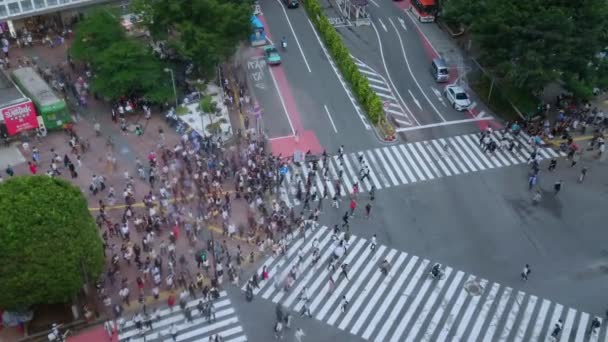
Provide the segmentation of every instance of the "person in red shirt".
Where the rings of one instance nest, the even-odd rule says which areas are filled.
[[[32,174],[36,174],[37,172],[37,168],[35,164],[31,162],[28,161],[28,163],[29,169]]]
[[[177,222],[173,227],[173,234],[176,241],[178,240],[179,232],[179,228]]]
[[[173,292],[172,291],[167,299],[167,301],[168,307],[169,307],[172,312],[175,304],[175,296]]]
[[[356,201],[353,199],[351,199],[350,206],[350,216],[354,216],[353,215],[357,205]]]

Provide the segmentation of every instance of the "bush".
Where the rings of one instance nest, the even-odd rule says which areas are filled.
[[[322,12],[322,8],[317,0],[307,0],[302,2],[313,24],[325,42],[326,46],[341,72],[344,77],[350,85],[358,101],[366,112],[368,117],[373,124],[377,125],[384,114],[383,109],[383,103],[376,93],[372,90],[367,79],[360,72],[354,63],[348,49],[343,42],[339,34]]]

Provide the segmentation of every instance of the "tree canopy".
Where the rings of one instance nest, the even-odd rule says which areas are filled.
[[[252,15],[252,0],[174,0],[170,1],[162,0],[138,0],[133,3],[134,12],[141,14],[146,25],[155,39],[168,40],[180,55],[193,61],[195,65],[203,76],[209,76],[217,65],[231,56],[235,53],[238,43],[247,39],[252,31],[250,19]]]
[[[170,78],[164,71],[165,65],[155,56],[150,48],[136,38],[128,37],[121,26],[118,18],[106,10],[97,10],[88,15],[77,27],[74,41],[70,49],[70,54],[76,59],[83,60],[90,63],[94,74],[94,78],[91,84],[93,91],[103,96],[114,100],[126,95],[136,94],[144,97],[149,101],[157,103],[163,102],[173,97],[173,92]]]
[[[94,220],[88,210],[86,200],[80,190],[65,180],[44,176],[13,177],[0,183],[0,249],[0,259],[4,261],[0,266],[0,307],[8,309],[23,309],[36,304],[68,302],[82,287],[85,282],[85,274],[93,282],[102,270],[104,261],[101,239],[98,234]]]
[[[577,85],[588,88],[607,85],[605,60],[596,57],[598,53],[607,47],[608,39],[608,23],[605,19],[608,13],[608,2],[601,0],[564,1],[546,0],[510,1],[496,0],[445,0],[443,15],[447,21],[465,25],[472,32],[474,41],[480,45],[482,62],[493,68],[498,75],[507,79],[517,86],[539,91],[550,81],[561,80],[570,85]]]

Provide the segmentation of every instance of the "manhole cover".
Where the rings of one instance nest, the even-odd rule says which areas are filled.
[[[483,288],[476,280],[467,281],[464,285],[465,290],[471,295],[474,296],[478,296],[482,294]]]

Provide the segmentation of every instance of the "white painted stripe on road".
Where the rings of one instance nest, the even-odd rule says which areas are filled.
[[[449,149],[447,153],[439,144],[438,140],[432,140],[432,143],[435,148],[435,152],[437,156],[437,160],[442,168],[445,168],[445,164],[443,162],[445,161],[451,171],[449,174],[454,173],[457,175],[461,173],[452,161],[449,155]]]
[[[509,159],[512,164],[518,164],[520,163],[512,154],[508,152],[508,149],[503,149],[501,141],[503,140],[501,136],[500,132],[495,131],[491,136],[494,141],[498,144],[499,148],[504,155]]]
[[[324,108],[326,112],[332,126],[335,133],[338,133],[338,131],[335,125],[332,117],[327,106],[328,105],[324,105]]]
[[[340,194],[342,195],[346,194],[346,190],[345,190],[341,180],[339,179],[337,171],[335,164],[335,160],[334,157],[329,157],[328,161],[328,165],[330,170],[331,175],[333,176],[333,180],[336,182],[332,182],[332,184],[331,189],[335,189],[335,184],[337,184],[340,189]],[[334,193],[338,191],[336,190],[335,190]]]
[[[446,285],[447,281],[440,281],[439,285],[433,289],[431,296],[427,300],[424,307],[422,309],[408,334],[406,341],[415,341],[415,339],[418,335],[423,325],[439,297],[442,292],[444,286]],[[455,276],[450,282],[450,286],[447,291],[447,293],[441,298],[446,300],[446,306],[451,299],[457,287],[460,283],[465,273],[458,271]],[[445,273],[445,279],[449,279],[450,274],[452,270],[448,268]],[[442,312],[442,306],[440,305],[435,314]],[[432,320],[428,324],[433,324]]]
[[[585,336],[588,329],[587,329],[589,318],[589,314],[583,312],[582,311],[581,316],[579,319],[579,323],[577,328],[575,337],[574,341],[583,341]],[[593,335],[595,334],[590,334]]]
[[[377,189],[381,189],[382,187],[376,176],[376,172],[374,170],[372,166],[373,166],[365,156],[366,155],[362,152],[359,152],[360,155],[363,156],[363,160],[368,167],[370,172],[370,177],[372,181],[372,182],[376,188]]]
[[[364,184],[367,190],[367,191],[371,190],[372,185],[371,184],[372,181],[370,180],[371,176],[371,170],[370,165],[365,162],[365,164],[360,164],[358,165],[358,156],[354,153],[351,154],[353,169],[357,164],[360,168],[364,165],[366,165],[370,172],[370,176],[365,178],[363,181],[360,181],[361,185],[361,188]],[[364,174],[359,173],[359,178],[360,180],[363,175]]]
[[[417,147],[419,151],[422,156],[426,161],[437,177],[441,177],[443,176],[435,165],[434,161],[430,158],[426,152],[425,147],[419,142],[414,143],[414,144],[416,148]],[[444,172],[446,176],[451,176],[451,174],[448,169],[444,169],[445,172]]]
[[[477,169],[480,170],[485,170],[486,168],[478,159],[475,155],[470,149],[468,145],[462,140],[460,136],[456,136],[453,140],[455,143],[454,145],[459,147],[461,149],[466,152],[466,154],[462,154],[461,156],[465,161],[470,160],[475,164]],[[467,159],[468,156],[471,159]]]
[[[518,329],[514,337],[514,342],[519,342],[523,341],[525,334],[538,300],[537,296],[530,296],[525,310],[521,321],[518,327]]]
[[[474,140],[473,140],[467,135],[466,135],[461,136],[461,137],[465,143],[466,143],[470,146],[469,147],[478,158],[478,159],[482,161],[490,168],[495,168],[495,165],[487,158],[485,154],[479,147]],[[500,166],[500,164],[497,165]]]
[[[548,153],[548,155],[549,153],[551,157],[556,158],[560,156],[553,148],[549,147],[543,149]]]
[[[373,150],[376,152],[378,158],[381,162],[383,166],[384,171],[385,170],[392,182],[395,186],[399,185],[398,181],[397,180],[392,171],[387,163],[384,159],[383,155],[380,150],[381,149],[377,148]]]
[[[427,167],[423,160],[421,158],[416,151],[416,149],[410,144],[409,144],[404,147],[407,147],[409,152],[411,153],[418,163],[420,167],[421,167],[425,174],[427,179],[432,179],[436,178],[434,176]]]
[[[385,187],[391,187],[391,185],[386,176],[384,171],[379,163],[378,164],[373,153],[371,150],[367,150],[369,151],[365,151],[365,152],[367,156],[378,169],[378,174]]]
[[[418,178],[418,180],[422,181],[426,180],[426,178],[424,174],[418,167],[411,156],[410,157],[410,153],[405,147],[405,145],[398,145],[400,152],[404,155],[407,160],[409,164],[406,165],[406,168],[410,168],[409,167],[413,168]],[[413,178],[415,183],[416,179],[414,178]]]
[[[443,317],[456,292],[457,288],[461,287],[460,284],[464,276],[464,272],[458,271],[455,277],[442,300],[439,305],[429,323],[424,334],[420,337],[422,341],[429,341],[437,328]],[[462,307],[462,303],[458,304],[459,296],[455,304],[453,304]],[[469,276],[468,280],[472,279],[472,276]]]
[[[601,334],[603,329],[605,336],[605,340],[608,341],[608,330],[605,330],[603,327],[603,320],[600,318],[596,316],[594,317],[597,317],[600,322],[600,328],[597,329],[597,333],[595,334],[591,334],[591,335],[588,342],[595,342],[599,341],[599,337]]]
[[[430,279],[427,279],[419,290],[410,306],[398,324],[397,327],[390,340],[390,342],[394,342],[403,341],[402,335],[412,319],[415,312],[417,311],[418,307],[428,291],[431,284],[435,285],[440,286],[446,282],[441,282],[437,285],[436,282]],[[452,269],[448,267],[445,271],[446,279],[447,279]]]
[[[371,88],[386,92],[391,93],[391,90],[388,88],[379,86],[375,84],[371,83],[370,82],[370,86]]]
[[[397,100],[394,96],[382,93],[375,93],[379,96],[390,100],[396,101]]]
[[[545,299],[543,299],[541,306],[531,333],[531,341],[538,341],[540,337],[544,323],[546,319],[551,302]],[[521,340],[523,341],[525,336],[521,336]]]
[[[241,336],[234,339],[231,339],[225,342],[246,342],[247,340],[246,336]]]
[[[555,324],[561,316],[563,310],[563,306],[560,304],[556,304],[554,308],[553,313],[549,322],[549,325],[547,333],[545,339],[546,340],[550,338],[553,328]]]
[[[402,110],[398,111],[396,111],[390,108],[386,109],[385,110],[385,111],[391,114],[396,115],[402,117],[409,118]]]
[[[375,76],[379,76],[379,74],[375,72],[371,71],[368,69],[359,69],[359,71],[365,74]]]
[[[376,287],[376,284],[382,275],[380,268],[376,265],[376,270],[373,275],[371,279],[367,280],[365,285],[363,289],[359,292],[356,299],[352,305],[347,310],[346,314],[341,322],[338,326],[339,329],[344,330],[347,328],[350,322],[361,306],[372,292],[380,292],[378,287]],[[383,260],[385,259],[390,263],[392,263],[394,258],[397,253],[396,249],[391,249],[388,253]],[[367,274],[363,274],[358,277],[362,281],[367,278]],[[371,302],[367,302],[366,305],[373,308],[373,304]],[[352,298],[352,295],[350,296],[347,295],[347,298]],[[355,294],[353,291],[353,295]],[[363,317],[362,315],[359,317]]]
[[[370,86],[373,83],[377,83],[379,84],[386,85],[386,83],[383,79],[375,78],[369,75],[366,75],[366,77],[370,82]],[[375,74],[375,76],[382,77],[381,75]]]
[[[349,172],[349,174],[353,174],[353,185],[358,182],[359,186],[359,192],[366,192],[365,188],[364,183],[360,182],[359,179],[359,172],[355,168],[351,166],[350,160],[348,156],[353,154],[345,154],[344,157],[344,162]],[[370,187],[368,182],[367,184],[371,189],[371,185]]]
[[[355,282],[346,294],[346,298],[349,302],[352,301],[353,295],[358,288],[366,278],[370,271],[372,267],[376,266],[378,258],[383,254],[386,247],[382,244],[377,250],[372,259],[373,260],[365,260],[367,263],[365,267],[362,272],[363,276],[359,276]],[[341,313],[341,306],[339,305],[334,311],[327,321],[327,325],[328,324],[333,326],[339,317]],[[344,288],[349,281],[345,279],[340,283],[340,287],[344,286]],[[355,274],[356,270],[351,270],[351,274]],[[364,260],[362,257],[360,260]]]
[[[502,333],[498,337],[500,341],[506,341],[509,336],[517,318],[518,313],[523,303],[523,299],[525,298],[525,293],[518,291],[513,304],[511,305],[511,309],[507,315],[507,320],[504,327]]]
[[[418,283],[423,277],[422,275],[426,273],[429,262],[428,260],[423,260],[420,264],[412,278],[408,283],[408,284],[402,295],[399,298],[398,302],[395,304],[384,324],[381,328],[378,334],[374,340],[376,342],[386,342],[385,338],[388,333],[395,322],[403,307],[407,300],[411,295],[413,290]]]
[[[329,284],[329,278],[327,281],[327,286],[323,286],[323,287],[315,298],[309,306],[310,312],[314,314],[318,305],[324,300],[325,300],[330,291]],[[355,256],[360,256],[359,251],[367,242],[363,239],[358,239],[355,245],[350,249],[347,252],[346,258],[344,259],[344,263],[349,264],[349,266]],[[334,303],[331,300],[335,292],[335,291],[329,299],[324,302],[330,306]],[[335,280],[339,274],[340,270],[334,272],[334,274],[329,275]],[[329,272],[326,267],[324,272],[330,273]]]
[[[569,341],[572,328],[576,314],[576,310],[570,308],[564,321],[563,328],[561,335],[560,341],[563,342]]]
[[[348,174],[345,169],[340,160],[337,156],[333,157],[335,164],[336,162],[336,171],[339,175],[339,171],[342,170],[342,175],[341,180],[344,184],[346,188],[343,194],[352,193],[353,192],[352,185],[349,179]]]
[[[389,147],[386,147],[381,149],[384,153],[389,162],[393,167],[393,168],[397,174],[397,175],[401,181],[401,184],[408,184],[408,181],[401,169],[397,163],[394,156],[392,154]]]
[[[470,334],[466,339],[470,341],[476,341],[480,333],[484,323],[488,317],[488,313],[493,303],[496,298],[497,293],[501,285],[494,283],[478,315],[473,326]],[[454,340],[460,340],[461,335],[457,334],[458,338]]]
[[[410,170],[408,165],[404,160],[399,152],[398,148],[394,145],[389,147],[392,151],[392,152],[397,158],[399,162],[399,165],[401,165],[403,169],[406,173],[408,175],[410,183],[411,182],[416,182],[416,178],[415,177]]]
[[[464,154],[455,143],[451,140],[448,142],[442,138],[438,139],[442,146],[447,146],[448,153],[447,151],[448,156],[447,160],[453,160],[459,166],[461,171],[464,173],[473,172],[477,170],[468,160],[464,158]],[[465,162],[465,163],[469,165],[469,169],[467,169],[461,161],[460,158],[462,158]]]
[[[288,259],[288,253],[284,256],[279,258],[279,259],[268,271],[268,280],[260,282],[260,289],[254,289],[254,294],[257,294],[263,290],[269,285],[272,286],[274,279],[279,268],[283,266]],[[306,241],[303,239],[298,239],[291,247],[288,251],[293,250],[297,250],[301,244],[302,244]],[[319,229],[319,233],[320,232],[323,228]]]
[[[504,290],[495,312],[491,319],[487,330],[485,336],[484,341],[492,341],[500,320],[503,314],[512,292],[512,288],[508,287]]]
[[[465,309],[464,303],[469,296],[467,289],[463,285],[456,302],[453,306],[447,318],[445,323],[441,329],[436,341],[445,341],[449,333],[460,315],[460,312]],[[474,310],[481,295],[473,296],[467,307],[472,309],[465,311],[468,312]],[[423,340],[426,342],[431,341],[432,333],[431,329],[427,329],[427,334]],[[482,295],[487,282],[484,278],[478,283],[482,290]],[[464,284],[474,281],[475,277],[470,275]],[[466,327],[468,321],[463,323]],[[464,316],[466,317],[466,312]]]
[[[381,305],[376,312],[371,322],[368,323],[366,329],[362,335],[363,339],[368,340],[372,334],[381,318],[382,318],[387,310],[391,305],[395,297],[400,290],[404,283],[407,277],[418,260],[418,256],[412,256],[408,263],[403,271],[399,270],[400,275],[396,282],[391,286],[391,290],[387,296],[383,301]],[[403,253],[402,255],[408,255]]]

